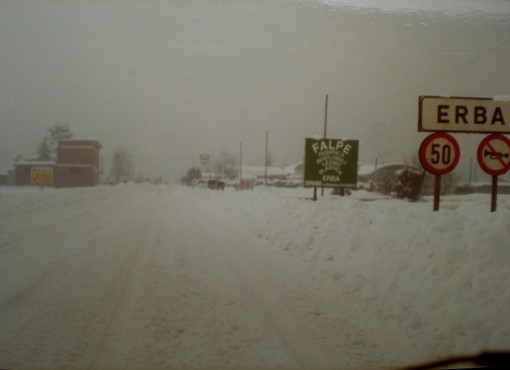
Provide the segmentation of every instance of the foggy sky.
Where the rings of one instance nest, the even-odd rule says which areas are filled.
[[[11,169],[15,155],[36,156],[36,146],[54,123],[68,123],[77,138],[95,138],[102,143],[105,169],[109,167],[112,150],[121,145],[131,151],[136,167],[135,174],[162,176],[169,180],[181,177],[190,166],[199,166],[199,153],[209,153],[215,160],[223,150],[237,155],[242,141],[244,164],[263,164],[266,133],[269,129],[271,151],[275,164],[293,163],[303,159],[304,138],[323,133],[325,95],[329,93],[328,136],[360,140],[360,161],[371,164],[377,156],[382,161],[398,161],[415,155],[426,134],[417,132],[418,95],[437,95],[489,97],[510,94],[510,1],[502,0],[415,2],[415,9],[388,9],[391,1],[367,1],[362,9],[352,1],[216,0],[130,1],[40,1],[0,1],[0,173]],[[455,135],[461,145],[461,166],[465,167],[481,139],[482,135]]]

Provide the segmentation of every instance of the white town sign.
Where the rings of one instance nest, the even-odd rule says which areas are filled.
[[[479,133],[485,134],[490,133],[510,133],[510,98],[495,98],[448,97],[432,96],[419,96],[419,131]]]

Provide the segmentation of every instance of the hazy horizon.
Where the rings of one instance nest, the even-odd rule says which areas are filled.
[[[48,0],[35,2],[0,2],[0,126],[0,173],[9,170],[16,155],[35,156],[37,145],[55,123],[69,123],[75,137],[94,137],[102,143],[105,168],[109,168],[112,150],[122,145],[131,152],[136,166],[135,175],[160,176],[172,180],[182,176],[189,167],[200,165],[199,154],[208,152],[214,160],[223,150],[238,155],[239,143],[243,142],[243,162],[248,164],[264,163],[265,133],[269,131],[269,147],[276,165],[298,162],[303,157],[304,138],[323,133],[325,95],[329,93],[328,136],[360,140],[360,163],[371,163],[377,158],[384,162],[413,158],[426,134],[417,132],[418,95],[489,96],[510,95],[510,2],[503,0],[462,2],[458,0],[437,2],[345,1],[231,1],[108,1],[100,2],[84,1],[64,2]],[[474,156],[482,135],[455,135],[461,145],[461,160],[458,170],[466,169],[470,158]]]

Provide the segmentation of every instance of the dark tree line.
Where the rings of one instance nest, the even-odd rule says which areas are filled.
[[[193,180],[197,180],[201,178],[202,176],[200,169],[197,167],[191,167],[187,172],[186,176],[182,178],[182,182],[190,187],[193,181]]]

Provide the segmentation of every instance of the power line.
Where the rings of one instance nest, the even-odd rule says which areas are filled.
[[[480,54],[474,57],[468,61],[461,64],[448,71],[438,75],[430,79],[411,87],[388,96],[383,97],[367,103],[370,104],[376,104],[380,102],[388,100],[396,97],[404,95],[410,92],[428,85],[439,80],[448,76],[469,65],[479,60],[498,49],[504,46],[510,42],[510,38],[509,38]],[[362,106],[366,106],[367,102],[364,102]]]

